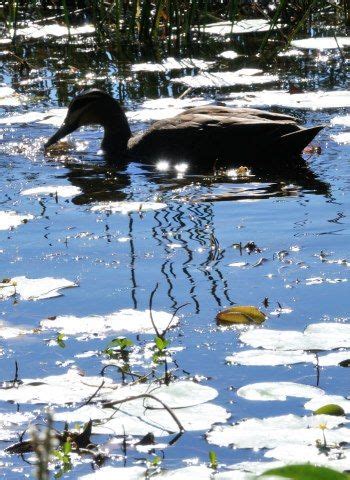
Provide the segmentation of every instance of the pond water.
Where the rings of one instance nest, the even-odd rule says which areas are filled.
[[[59,292],[63,295],[40,300],[39,286],[33,286],[29,294],[17,278],[16,296],[4,293],[1,301],[0,346],[1,380],[13,380],[17,361],[19,379],[36,379],[63,374],[76,367],[88,377],[99,377],[104,364],[113,363],[103,351],[111,340],[121,335],[131,339],[139,356],[130,362],[133,372],[151,372],[149,344],[155,338],[151,328],[145,333],[141,325],[148,320],[149,297],[158,283],[153,299],[154,316],[167,314],[164,325],[177,309],[178,323],[167,334],[174,362],[168,363],[176,379],[191,379],[217,390],[218,396],[210,402],[223,408],[207,426],[187,431],[173,445],[144,453],[128,447],[125,459],[121,440],[112,447],[109,435],[94,435],[91,440],[98,445],[109,445],[111,458],[104,465],[132,467],[161,456],[163,468],[171,469],[208,463],[208,451],[215,450],[219,463],[228,466],[244,462],[287,460],[287,456],[271,455],[271,444],[241,443],[234,432],[227,443],[204,437],[215,421],[227,426],[244,419],[310,414],[303,404],[320,394],[348,396],[348,371],[333,360],[316,369],[315,350],[320,357],[340,351],[343,359],[349,358],[340,339],[350,335],[341,331],[333,344],[285,347],[286,359],[276,364],[268,360],[259,365],[255,351],[245,365],[227,363],[226,357],[254,348],[274,349],[273,341],[259,342],[261,330],[303,332],[308,325],[321,324],[321,336],[331,340],[336,333],[334,324],[349,325],[350,164],[349,123],[345,43],[341,55],[338,49],[304,49],[272,59],[254,55],[264,33],[236,34],[230,43],[226,37],[207,37],[180,55],[187,60],[178,66],[164,51],[117,50],[111,44],[101,45],[91,33],[87,36],[21,39],[13,50],[33,67],[29,76],[20,75],[17,60],[6,53],[6,43],[0,49],[0,115],[1,211],[23,215],[16,224],[16,215],[0,216],[0,254],[2,278],[11,279],[23,276],[34,279],[49,277],[64,279],[77,285]],[[133,131],[145,129],[153,120],[175,114],[188,105],[204,103],[251,104],[252,92],[284,90],[276,107],[276,93],[270,109],[298,116],[304,125],[327,125],[313,143],[321,148],[321,154],[305,154],[309,172],[288,169],[279,176],[261,172],[244,177],[208,172],[203,175],[192,169],[163,171],[152,166],[132,163],[125,169],[107,164],[98,152],[102,131],[91,127],[75,133],[62,147],[44,155],[43,145],[62,121],[68,101],[78,92],[87,87],[104,88],[124,103]],[[21,401],[20,384],[16,394],[0,392],[0,414],[33,413],[1,438],[3,449],[16,441],[29,424],[41,424],[46,415],[43,403],[51,403],[53,411],[67,412],[63,402],[40,393],[36,402],[29,396]],[[218,312],[234,304],[256,306],[268,316],[262,327],[222,327],[215,324]],[[322,389],[305,393],[301,387],[285,401],[274,398],[268,385],[260,398],[251,386],[247,394],[238,389],[258,382],[292,382]],[[23,457],[1,452],[1,476],[11,479],[33,475],[33,453]],[[271,76],[268,83],[232,82],[214,72],[233,72],[245,68],[256,68]],[[337,105],[333,97],[322,105],[321,94],[289,105],[288,87],[295,84],[304,92],[337,92],[341,99]],[[106,316],[130,308],[119,327],[110,328],[96,319],[81,321],[71,318],[58,322],[56,317]],[[93,471],[94,461],[87,454],[63,478],[78,478]],[[179,97],[199,74],[195,87],[182,101],[169,102],[163,99]],[[89,395],[70,399],[80,407],[99,385],[96,379]],[[105,373],[116,383],[121,382],[121,373],[111,368]],[[300,347],[299,354],[312,356],[293,363],[289,355]],[[299,461],[309,459],[306,447],[316,446],[315,441],[301,447]],[[321,25],[315,36],[333,35]],[[44,297],[56,287],[44,281]],[[128,325],[141,319],[140,334]],[[161,444],[171,441],[171,434],[156,439]],[[250,342],[243,342],[246,329],[252,330]],[[242,55],[231,55],[217,56],[230,49]],[[124,202],[112,209],[104,202]],[[20,336],[6,327],[22,329]],[[238,165],[232,144],[233,165]],[[139,66],[147,61],[158,66]],[[204,62],[189,63],[190,57]],[[268,93],[260,105],[266,107]],[[196,383],[189,383],[188,389],[195,389]],[[292,445],[299,443],[298,432]],[[289,395],[285,384],[280,388]],[[55,424],[62,431],[63,422]]]

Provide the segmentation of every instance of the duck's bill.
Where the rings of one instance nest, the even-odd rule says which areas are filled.
[[[51,136],[47,142],[45,143],[44,148],[45,150],[49,148],[52,144],[53,145],[66,136],[76,130],[76,128],[73,124],[69,124],[63,123],[63,124],[55,134]]]

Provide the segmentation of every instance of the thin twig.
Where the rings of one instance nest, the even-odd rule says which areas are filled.
[[[157,282],[156,285],[154,289],[151,293],[149,301],[149,305],[150,319],[153,327],[157,336],[161,338],[162,338],[158,329],[154,321],[153,316],[152,310],[153,304],[153,298],[158,288],[159,284]]]
[[[170,327],[176,315],[180,309],[190,304],[188,301],[187,303],[185,303],[176,308],[172,316],[172,317],[167,326],[163,331],[161,335],[162,335],[162,337],[166,334]]]
[[[121,400],[118,400],[110,402],[103,404],[103,408],[113,408],[115,405],[124,403],[128,401],[131,401],[143,398],[148,398],[153,400],[159,402],[162,406],[170,415],[178,426],[180,432],[184,432],[186,430],[185,429],[175,414],[170,407],[167,406],[164,402],[153,395],[149,394],[141,394],[139,395],[131,396]]]
[[[98,393],[101,390],[105,383],[105,380],[102,380],[101,384],[93,394],[80,406],[83,406],[88,405],[91,401]]]
[[[339,51],[340,55],[342,59],[342,63],[343,62],[345,61],[345,57],[344,56],[343,51],[338,42],[338,40],[335,33],[333,35]]]

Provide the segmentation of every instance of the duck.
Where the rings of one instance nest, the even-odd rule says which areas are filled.
[[[128,120],[120,103],[107,92],[97,89],[92,89],[78,94],[69,104],[66,117],[62,125],[48,140],[45,145],[45,150],[69,134],[83,126],[98,125],[103,126],[104,134],[101,145],[104,154],[115,162],[132,159],[141,161],[156,162],[160,160],[181,160],[198,163],[219,162],[228,163],[232,166],[244,165],[251,167],[273,163],[281,165],[289,158],[301,155],[302,151],[325,126],[319,125],[308,128],[300,126],[297,119],[288,115],[250,108],[233,108],[222,105],[212,105],[189,108],[172,118],[156,121],[146,131],[132,135]]]

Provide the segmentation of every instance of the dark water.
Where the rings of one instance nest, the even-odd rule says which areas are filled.
[[[64,296],[42,301],[1,301],[1,319],[13,326],[37,327],[40,320],[56,315],[77,315],[105,314],[124,308],[147,309],[151,292],[159,283],[153,308],[171,313],[182,304],[188,303],[180,312],[180,326],[170,333],[171,345],[185,347],[176,354],[177,376],[202,375],[208,379],[203,382],[219,390],[219,397],[214,401],[231,412],[230,423],[246,417],[263,417],[288,413],[305,414],[302,398],[284,402],[253,402],[235,396],[235,390],[244,385],[261,381],[288,381],[316,385],[316,370],[310,363],[286,367],[226,366],[225,357],[240,349],[236,330],[217,328],[215,318],[218,311],[233,304],[254,305],[269,313],[280,306],[294,309],[291,313],[268,317],[265,328],[302,331],[310,323],[326,321],[349,321],[349,265],[324,261],[320,252],[328,253],[327,260],[349,260],[350,146],[333,141],[331,137],[345,129],[341,126],[326,127],[318,136],[316,142],[323,151],[307,160],[310,172],[309,179],[291,170],[282,175],[263,175],[242,179],[223,176],[164,173],[140,164],[130,164],[126,170],[106,164],[98,152],[101,133],[97,128],[76,132],[68,150],[46,157],[41,146],[57,127],[38,123],[0,125],[1,210],[14,210],[22,214],[33,214],[35,219],[11,231],[1,231],[1,277],[8,278],[23,275],[32,278],[51,276],[79,282],[79,287],[63,291]],[[104,48],[91,37],[82,41],[21,42],[14,50],[36,68],[27,79],[19,75],[16,61],[2,56],[0,81],[29,97],[21,106],[0,108],[1,117],[65,106],[75,93],[88,86],[104,88],[122,101],[126,109],[137,111],[144,100],[180,95],[186,88],[170,82],[170,78],[195,73],[189,69],[169,73],[131,72],[131,63],[162,58],[163,52],[136,53],[126,50],[118,53],[111,45]],[[251,56],[261,36],[250,35],[235,38],[233,45],[213,40],[196,45],[193,57],[217,61],[216,54],[232,47],[250,54],[233,61],[220,60],[213,69],[230,70],[246,67],[256,67],[279,75],[278,88],[299,82],[305,91],[347,89],[346,68],[337,51],[329,51],[327,60],[308,50],[304,57],[278,58],[276,62]],[[21,379],[64,373],[67,367],[61,363],[70,360],[89,375],[99,375],[102,356],[74,358],[85,351],[103,350],[110,339],[81,341],[68,337],[65,348],[46,343],[57,335],[54,331],[0,341],[3,354],[0,358],[2,381],[13,378],[16,359]],[[198,457],[200,462],[208,460],[208,451],[214,449],[223,464],[262,459],[262,453],[247,449],[214,448],[205,441],[202,432],[189,432],[165,452],[163,465],[168,468],[181,467],[184,459]],[[143,213],[111,214],[92,212],[90,206],[105,200],[160,201],[167,205],[165,209]],[[348,395],[347,370],[337,367],[328,367],[321,370],[319,386],[329,394]],[[21,190],[42,185],[75,185],[83,191],[71,199],[19,196]],[[346,109],[308,110],[278,109],[298,116],[306,125],[329,124],[332,117],[346,114]],[[6,465],[0,475],[10,479],[19,478],[13,467],[23,469],[21,475],[30,474],[33,468],[20,458],[7,456],[1,459]],[[205,99],[222,100],[233,91],[247,90],[247,86],[196,91],[195,95]],[[74,478],[91,470],[89,463],[77,466],[64,478]],[[260,247],[260,254],[234,248],[234,244],[251,242]],[[307,279],[314,277],[345,281],[307,285]],[[18,405],[1,402],[0,411],[16,411]],[[132,451],[126,465],[145,455]],[[147,123],[132,121],[133,130],[143,129]],[[248,262],[245,268],[229,266],[236,262]],[[83,140],[87,141],[82,152],[76,150]],[[253,89],[276,88],[270,84]],[[266,310],[262,304],[265,298],[270,302]],[[219,247],[212,249],[214,238]],[[285,250],[289,255],[276,255]],[[136,335],[127,335],[136,342]],[[40,406],[28,407],[38,411]]]

